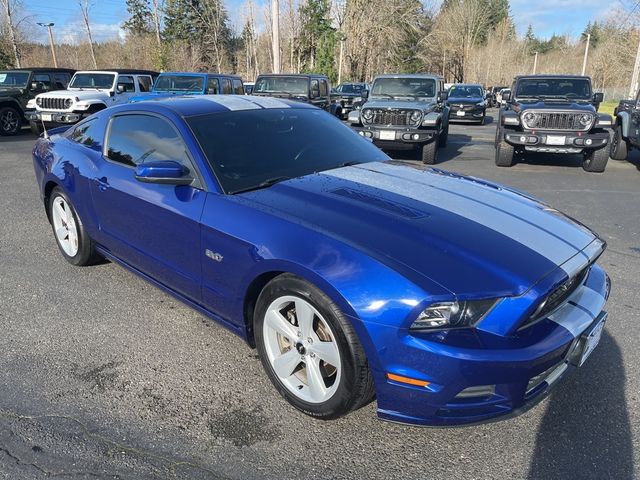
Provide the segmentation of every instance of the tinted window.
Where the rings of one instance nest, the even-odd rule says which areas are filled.
[[[372,96],[391,97],[435,97],[436,83],[435,79],[415,78],[408,78],[378,78],[373,84],[371,92]]]
[[[54,74],[54,80],[55,88],[60,89],[65,89],[69,82],[69,78],[70,78],[68,74]]]
[[[4,72],[0,72],[0,87],[10,87],[21,88],[26,86],[29,78],[29,72]]]
[[[238,79],[233,79],[233,86],[234,94],[240,95],[244,95],[244,91],[242,82]]]
[[[383,152],[328,113],[317,109],[304,109],[290,108],[237,111],[202,115],[188,118],[188,122],[203,149],[225,192],[231,193],[254,188],[267,180],[281,177],[290,178],[335,168],[348,162],[365,162],[389,160]]]
[[[310,90],[312,93],[315,92],[319,92],[319,83],[317,79],[312,79],[310,83]]]
[[[232,89],[230,80],[228,79],[221,79],[222,85],[222,93],[225,94],[230,94],[232,93]]]
[[[455,86],[450,89],[449,93],[449,97],[468,98],[476,98],[483,97],[483,92],[480,86]]]
[[[144,76],[137,76],[139,89],[142,92],[149,92],[151,89],[152,82],[150,77]]]
[[[219,93],[218,86],[218,79],[216,78],[209,78],[207,84],[208,94],[217,94]]]
[[[71,88],[91,88],[108,89],[112,88],[115,77],[115,74],[91,73],[81,73],[74,76],[69,86]]]
[[[155,116],[135,114],[114,117],[111,121],[107,144],[107,155],[109,159],[130,166],[136,166],[146,161],[172,160],[180,162],[191,169],[186,147],[180,136],[168,121]]]
[[[323,80],[321,80],[320,83],[320,95],[324,97],[328,95],[328,85],[327,81]]]
[[[97,120],[93,119],[78,125],[74,128],[68,136],[69,139],[76,142],[90,147],[100,143],[100,136],[101,132],[98,131],[98,124]]]
[[[364,85],[362,84],[341,84],[336,90],[341,93],[356,94],[360,94],[364,89]]]
[[[525,78],[518,81],[516,93],[515,97],[564,97],[586,99],[591,99],[591,89],[589,80],[578,78]]]
[[[124,92],[135,92],[135,90],[134,81],[132,76],[120,76],[119,75],[117,87],[119,91],[122,87]]]
[[[50,87],[51,82],[50,77],[48,74],[34,74],[32,78],[32,82],[35,82],[42,83],[45,89],[49,89]]]
[[[309,86],[308,79],[303,77],[292,77],[280,76],[278,77],[260,77],[255,83],[253,93],[286,93],[308,95],[308,90]]]
[[[202,92],[204,87],[204,77],[200,76],[186,75],[160,75],[158,78],[154,87],[154,91],[167,92]]]

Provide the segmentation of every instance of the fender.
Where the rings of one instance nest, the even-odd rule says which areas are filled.
[[[335,116],[340,116],[341,114],[342,109],[340,105],[336,103],[332,103],[330,106],[330,113]]]
[[[500,123],[499,121],[500,126],[509,127],[518,127],[520,124],[520,120],[518,114],[512,110],[501,109],[499,116]]]
[[[0,97],[0,108],[7,107],[12,107],[16,109],[20,112],[21,115],[24,115],[23,107],[22,106],[15,98],[11,97]]]
[[[616,124],[620,124],[622,129],[622,135],[625,140],[629,137],[630,123],[631,125],[630,119],[630,115],[628,111],[623,111],[617,114]]]

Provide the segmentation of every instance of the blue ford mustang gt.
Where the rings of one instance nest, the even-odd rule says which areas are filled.
[[[246,339],[257,348],[266,373],[282,396],[299,410],[319,418],[332,420],[376,398],[380,418],[418,425],[450,425],[481,422],[516,415],[538,402],[571,368],[582,365],[598,343],[607,316],[603,309],[610,290],[609,278],[596,261],[606,246],[592,231],[533,198],[503,186],[426,167],[394,161],[326,112],[304,104],[261,97],[205,96],[123,105],[103,110],[66,130],[58,129],[36,143],[33,154],[37,184],[61,254],[74,265],[88,265],[101,256],[119,263]]]

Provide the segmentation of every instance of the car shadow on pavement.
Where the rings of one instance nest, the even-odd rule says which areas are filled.
[[[629,480],[634,478],[632,434],[625,396],[625,372],[621,351],[615,340],[605,329],[600,344],[584,366],[576,371],[552,393],[547,401],[546,412],[538,430],[528,478],[532,480],[571,479],[604,479]]]

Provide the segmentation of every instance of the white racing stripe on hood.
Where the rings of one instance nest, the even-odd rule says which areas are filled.
[[[606,301],[601,294],[583,285],[569,298],[567,302],[552,314],[548,318],[570,332],[575,337],[581,335],[592,323],[596,317],[603,309]],[[573,305],[574,302],[578,306]]]
[[[502,234],[540,254],[558,266],[573,256],[590,241],[581,230],[561,219],[523,202],[513,199],[489,187],[485,187],[461,180],[440,175],[424,173],[411,168],[378,163],[371,163],[358,166],[333,170],[324,174],[376,188],[429,204],[458,215]],[[574,238],[576,231],[580,233],[579,237]]]
[[[254,96],[247,96],[246,100],[254,103],[264,108],[292,108],[288,104],[278,99],[270,97]]]

